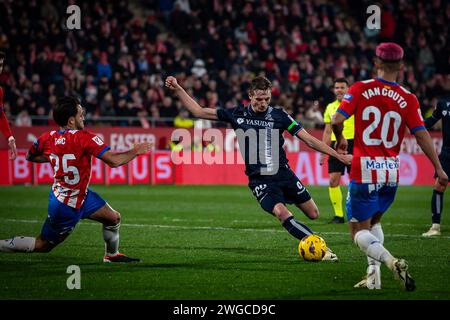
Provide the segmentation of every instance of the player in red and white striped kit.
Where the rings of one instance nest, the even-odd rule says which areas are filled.
[[[383,246],[384,238],[380,220],[394,200],[399,178],[399,151],[407,127],[416,138],[418,143],[434,166],[440,183],[447,186],[448,178],[442,168],[429,135],[425,128],[416,96],[396,83],[397,76],[402,66],[403,49],[395,43],[382,43],[376,49],[377,78],[358,82],[349,89],[332,120],[332,126],[337,138],[337,147],[341,152],[345,152],[347,143],[342,134],[342,122],[352,115],[355,115],[355,131],[354,146],[349,188],[347,199],[347,212],[352,238],[362,251],[367,254],[369,266],[367,272],[367,278],[354,286],[381,289],[380,270],[380,262],[385,263],[400,280],[407,291],[412,291],[416,288],[414,281],[409,274],[407,262],[403,259],[397,259]]]
[[[139,155],[148,152],[152,146],[148,143],[138,143],[131,150],[121,153],[112,153],[109,148],[97,135],[84,130],[84,117],[83,110],[78,99],[71,97],[60,98],[56,107],[53,112],[55,122],[60,125],[60,130],[51,131],[40,136],[30,149],[27,155],[27,160],[34,162],[50,162],[54,170],[54,181],[50,192],[47,218],[38,237],[14,237],[10,239],[0,240],[0,252],[48,252],[65,240],[75,227],[79,220],[85,218],[97,221],[103,224],[103,235],[105,243],[105,249],[104,262],[128,262],[139,261],[139,259],[131,258],[119,252],[119,238],[120,214],[112,208],[96,193],[88,188],[91,172],[91,160],[93,155],[112,167],[117,167],[127,163]]]
[[[17,151],[14,137],[13,137],[8,121],[3,108],[4,106],[3,98],[4,100],[4,92],[1,86],[0,88],[0,130],[8,141],[8,143],[10,150],[10,159],[13,160],[17,157]],[[5,53],[0,51],[0,74],[2,73],[5,57]]]

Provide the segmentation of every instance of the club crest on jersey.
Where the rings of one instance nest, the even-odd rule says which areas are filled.
[[[351,101],[353,97],[351,94],[347,93],[346,93],[343,98],[344,99],[348,101]]]
[[[95,136],[91,139],[98,144],[100,146],[104,144],[104,142],[97,136]]]
[[[66,141],[67,140],[63,137],[55,139],[55,145],[64,145]]]
[[[242,118],[238,118],[237,121],[238,124],[242,124],[244,121],[244,119]]]

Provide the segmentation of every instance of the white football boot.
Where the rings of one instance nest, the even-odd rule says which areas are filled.
[[[338,260],[339,260],[337,256],[331,249],[327,247],[326,253],[325,254],[322,260],[323,261],[327,261],[338,262]]]
[[[391,269],[394,274],[395,278],[397,278],[402,284],[402,285],[406,291],[414,291],[416,288],[414,279],[412,278],[408,272],[408,263],[403,259],[395,259],[392,264]]]
[[[354,285],[354,288],[367,288],[371,290],[376,289],[381,289],[381,273],[380,266],[378,265],[369,265],[367,269],[367,273],[363,279]]]
[[[437,236],[441,235],[440,228],[440,224],[433,223],[430,229],[426,232],[421,235],[424,237],[430,237]]]
[[[371,290],[376,289],[381,289],[381,274],[380,265],[369,265],[367,272],[367,288]]]

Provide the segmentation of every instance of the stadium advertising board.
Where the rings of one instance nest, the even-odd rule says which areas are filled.
[[[232,131],[224,129],[215,129],[215,135],[221,134],[223,139],[219,141],[215,140],[223,152],[213,155],[205,150],[198,152],[172,153],[164,148],[171,139],[175,128],[159,128],[149,129],[126,127],[91,128],[96,133],[115,151],[128,150],[135,142],[148,141],[153,143],[156,151],[149,155],[140,156],[125,166],[118,168],[109,168],[100,160],[93,157],[91,181],[94,184],[189,184],[238,184],[245,185],[247,181],[243,172],[243,163]],[[15,133],[17,144],[20,149],[17,159],[13,162],[8,160],[6,146],[0,144],[0,159],[1,175],[0,184],[4,185],[15,184],[47,184],[53,181],[53,173],[49,164],[30,164],[25,158],[27,149],[39,135],[52,129],[51,127],[33,127],[31,128],[16,128]],[[319,154],[302,145],[298,139],[285,135],[286,142],[285,146],[290,165],[299,178],[307,185],[328,185],[327,162],[321,167],[319,163]],[[400,183],[406,185],[433,185],[433,167],[420,150],[413,136],[406,136],[402,146]],[[439,134],[432,134],[433,141],[438,151],[442,143],[442,139]],[[199,135],[207,141],[205,132],[186,131],[193,135]],[[322,134],[320,130],[311,130],[312,134],[319,138]],[[343,184],[348,184],[348,177],[344,176]]]

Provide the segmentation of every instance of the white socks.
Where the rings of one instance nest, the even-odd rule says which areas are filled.
[[[0,240],[0,252],[12,253],[17,252],[33,252],[35,247],[36,238],[32,237],[28,237],[18,236],[10,239]]]
[[[385,249],[379,239],[375,236],[367,229],[359,230],[355,235],[354,241],[364,253],[368,256],[374,259],[384,263],[391,269],[392,263],[393,265],[394,258],[387,249]]]
[[[116,224],[118,225],[111,226],[107,226],[103,225],[103,236],[105,243],[105,255],[109,256],[113,256],[118,253],[119,241],[119,233],[120,223]]]
[[[380,242],[383,246],[384,240],[384,234],[380,223],[376,223],[378,224],[373,225],[370,231],[372,235],[374,235]],[[378,265],[378,266],[382,263],[368,256],[367,258],[369,267],[374,265]]]

